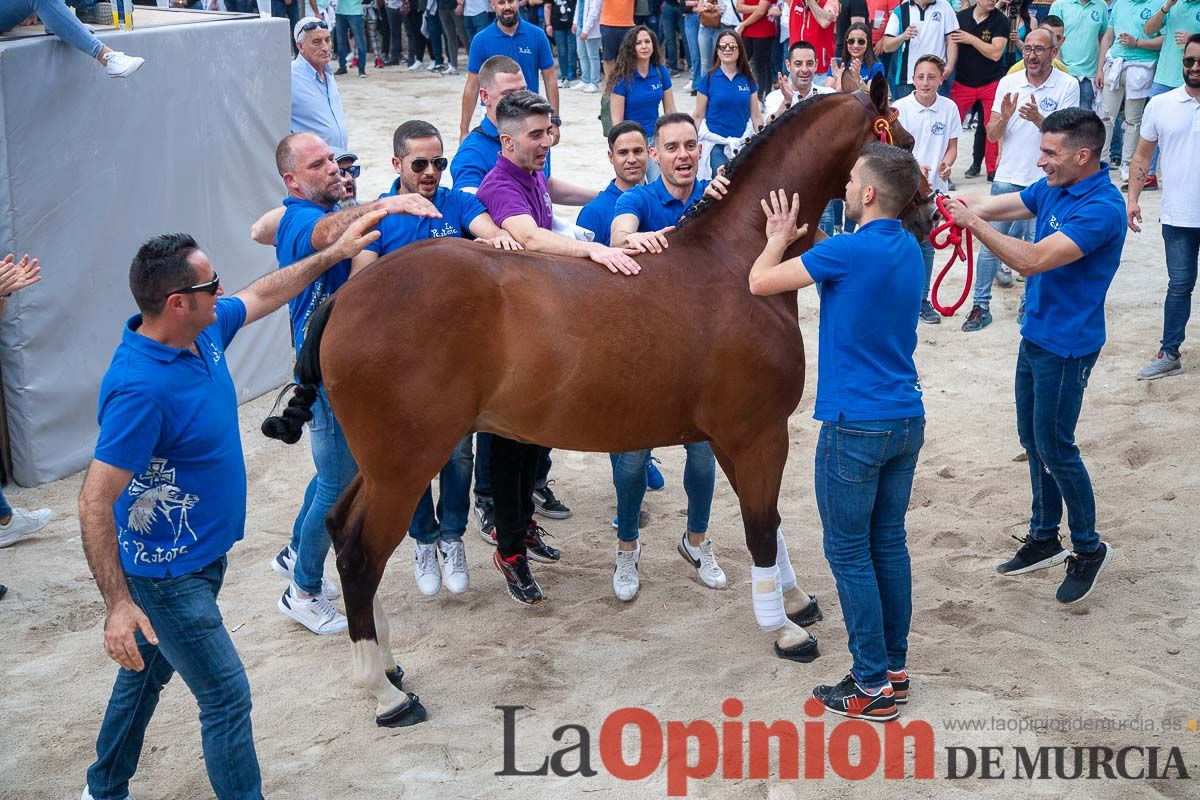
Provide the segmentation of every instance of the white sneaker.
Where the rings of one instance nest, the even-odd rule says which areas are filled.
[[[91,792],[85,784],[80,800],[94,800],[93,796],[89,793]],[[135,800],[135,798],[131,795],[127,795],[125,800]]]
[[[118,78],[128,77],[138,70],[144,63],[144,58],[129,56],[121,52],[111,51],[106,60],[106,72],[109,77]]]
[[[697,577],[704,585],[714,589],[724,589],[727,584],[727,577],[717,562],[711,540],[706,540],[698,547],[693,547],[688,541],[686,531],[682,536],[677,548],[682,557],[691,564],[697,571]]]
[[[599,89],[598,85],[593,83],[588,83],[583,86],[581,90],[584,93],[597,93]]]
[[[426,68],[426,71],[433,72],[438,72],[442,67],[434,62],[432,60]]]
[[[568,81],[564,78],[557,78],[557,84],[558,88],[566,88]]]
[[[417,60],[412,64],[407,67],[407,71],[417,71],[421,70],[424,66],[423,61]]]
[[[446,76],[450,76],[454,75],[459,74],[459,70],[455,67],[451,65],[448,65],[442,74]]]
[[[418,589],[426,596],[436,595],[441,587],[441,574],[439,568],[436,543],[423,544],[414,540],[414,576]]]
[[[565,88],[570,89],[578,89],[582,85],[581,81],[574,79],[568,80]]]
[[[298,598],[298,592],[293,583],[283,594],[277,604],[280,611],[306,627],[313,633],[321,635],[340,633],[347,630],[348,625],[347,618],[338,611],[323,594],[307,599]]]
[[[13,508],[11,518],[8,523],[0,526],[0,547],[6,547],[42,529],[50,521],[52,514],[51,510],[47,508],[38,509],[33,511],[27,511],[17,508]]]
[[[288,545],[272,560],[270,565],[272,570],[281,577],[285,578],[290,581],[294,581],[294,569],[297,553]],[[340,595],[340,591],[335,584],[322,577],[322,587],[321,594],[331,601],[337,599]]]
[[[612,581],[614,593],[618,599],[624,602],[628,602],[635,598],[639,590],[640,582],[638,571],[638,563],[640,559],[640,543],[638,548],[632,551],[617,550],[614,572]]]
[[[455,542],[441,542],[440,547],[443,559],[443,569],[442,580],[449,592],[456,594],[460,594],[466,591],[469,586],[469,576],[465,552],[465,544],[460,540]]]

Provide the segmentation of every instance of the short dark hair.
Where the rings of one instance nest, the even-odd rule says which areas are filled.
[[[812,50],[815,55],[816,50],[815,46],[811,43],[804,40],[798,40],[791,44],[788,49],[788,59],[790,60],[793,52],[798,49],[807,49]]]
[[[1183,49],[1186,50],[1187,46],[1194,44],[1200,44],[1200,32],[1198,32],[1189,36],[1189,37],[1186,41]]]
[[[1089,150],[1096,159],[1100,158],[1105,139],[1104,124],[1093,111],[1079,108],[1065,108],[1054,112],[1045,118],[1041,127],[1041,133],[1062,133],[1067,144],[1076,148]]]
[[[1051,26],[1065,29],[1065,22],[1060,16],[1051,14],[1046,16],[1042,22],[1042,27]]]
[[[889,216],[897,217],[916,195],[920,184],[921,170],[911,152],[896,146],[873,142],[864,147],[860,157],[868,174],[868,180],[877,193],[881,210]]]
[[[697,128],[694,118],[691,115],[684,112],[672,112],[661,116],[656,120],[654,128],[656,140],[659,132],[667,125],[685,123],[690,125],[694,128]]]
[[[398,126],[393,134],[393,149],[395,157],[402,158],[408,153],[408,141],[415,139],[421,139],[435,137],[444,144],[439,131],[434,125],[422,120],[409,120]]]
[[[513,123],[522,123],[528,118],[541,115],[548,116],[552,114],[553,108],[545,98],[529,90],[519,90],[504,97],[496,106],[497,128],[503,129]]]
[[[947,65],[945,61],[940,57],[932,53],[928,53],[919,57],[915,63],[914,68],[922,63],[930,63],[936,66],[939,72],[944,73]]]
[[[630,120],[626,120],[611,127],[607,139],[610,152],[614,146],[617,139],[621,136],[630,133],[638,133],[648,141],[648,137],[644,128],[640,123]]]
[[[130,268],[129,280],[131,292],[139,309],[145,316],[154,317],[162,313],[168,294],[196,283],[196,273],[186,259],[199,248],[193,237],[183,233],[157,235],[143,244],[136,253]]]

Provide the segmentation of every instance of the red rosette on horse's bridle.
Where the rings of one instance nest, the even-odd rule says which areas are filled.
[[[937,193],[936,203],[944,222],[933,229],[929,236],[931,245],[937,250],[953,247],[954,251],[949,261],[941,270],[932,284],[930,300],[934,309],[944,317],[950,317],[964,304],[973,286],[973,275],[974,257],[972,232],[957,224],[945,207],[946,194]],[[966,263],[966,277],[962,293],[956,302],[948,307],[941,304],[938,298],[940,285],[955,263],[960,260]],[[939,242],[938,235],[944,232],[945,236]],[[963,245],[965,239],[965,249]]]

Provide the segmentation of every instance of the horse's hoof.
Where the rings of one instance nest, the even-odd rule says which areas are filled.
[[[798,626],[806,628],[824,619],[823,614],[819,606],[818,601],[816,596],[810,596],[811,601],[805,608],[800,611],[787,615],[789,620]]]
[[[411,726],[427,720],[427,712],[425,707],[421,704],[417,695],[407,692],[408,700],[396,709],[381,716],[376,717],[377,726],[394,728]]]
[[[774,643],[774,648],[776,655],[780,658],[794,661],[802,663],[809,663],[816,659],[820,654],[816,638],[810,636],[809,640],[797,646],[790,648],[781,648],[778,642]]]
[[[405,673],[402,667],[398,665],[395,670],[385,672],[385,676],[394,687],[398,690],[403,691],[402,681]]]

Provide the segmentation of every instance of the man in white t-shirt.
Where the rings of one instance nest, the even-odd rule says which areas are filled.
[[[957,139],[962,134],[961,122],[956,104],[951,100],[938,94],[938,88],[943,82],[945,74],[945,63],[935,55],[920,56],[915,66],[913,76],[915,92],[897,101],[894,105],[899,114],[899,122],[914,138],[913,155],[934,190],[947,191],[950,173],[957,156]],[[919,319],[926,324],[938,324],[942,319],[930,302],[929,296],[934,256],[934,250],[927,237],[919,240],[924,259],[925,271],[925,287]]]
[[[1042,27],[1027,34],[1022,53],[1026,69],[1003,77],[998,84],[991,118],[986,125],[987,139],[1000,143],[1000,159],[991,188],[991,195],[1017,192],[1040,180],[1044,173],[1038,165],[1042,137],[1040,126],[1045,117],[1058,110],[1078,106],[1079,83],[1068,74],[1052,68],[1058,49],[1055,36]],[[991,323],[990,303],[992,287],[1001,263],[986,247],[982,247],[977,264],[973,307],[962,327],[965,332],[979,331]],[[1032,241],[1034,229],[1029,220],[992,222],[993,226],[1002,234]],[[1012,285],[1011,274],[1003,285]],[[1018,313],[1018,323],[1023,315],[1023,307]]]
[[[765,109],[773,116],[810,97],[820,94],[832,93],[834,89],[814,84],[813,80],[816,73],[816,53],[813,45],[804,41],[797,41],[790,46],[788,56],[788,78],[780,76],[777,84],[778,88],[769,93],[765,100]]]
[[[1142,217],[1139,200],[1147,178],[1150,161],[1156,146],[1160,149],[1160,174],[1162,178],[1161,228],[1165,247],[1168,287],[1164,307],[1163,335],[1158,355],[1136,375],[1139,380],[1151,380],[1182,373],[1180,350],[1191,309],[1192,294],[1197,278],[1200,243],[1200,127],[1200,32],[1187,38],[1182,62],[1184,83],[1179,87],[1150,99],[1144,111],[1140,129],[1141,138],[1131,164],[1127,205],[1127,223],[1134,232],[1140,232]]]
[[[919,57],[929,54],[936,55],[946,63],[946,76],[952,75],[957,59],[957,44],[950,40],[950,34],[960,28],[955,9],[945,0],[905,0],[890,13],[884,33],[883,51],[894,53],[894,75],[888,75],[889,82],[894,88],[893,97],[901,98],[913,92],[913,72]]]

